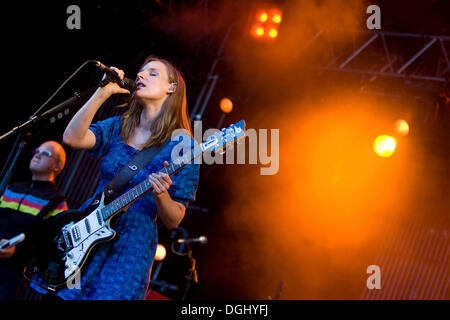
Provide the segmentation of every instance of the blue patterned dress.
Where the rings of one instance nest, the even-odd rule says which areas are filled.
[[[156,206],[153,195],[150,191],[132,204],[125,213],[115,219],[112,227],[119,235],[118,239],[99,246],[97,250],[84,270],[81,280],[81,289],[65,289],[60,291],[56,294],[63,299],[90,299],[101,300],[144,299],[147,287],[150,280],[150,271],[154,259],[157,243]],[[92,124],[89,129],[96,135],[96,145],[88,151],[91,156],[102,159],[100,165],[100,175],[95,194],[102,192],[110,181],[117,175],[120,170],[138,151],[122,141],[120,134],[122,117],[117,116]],[[188,200],[194,200],[199,176],[199,164],[189,164],[176,174],[170,176],[173,183],[168,191],[174,201],[178,201],[187,206]],[[194,139],[178,136],[179,140],[170,142],[150,162],[132,178],[124,189],[122,193],[148,178],[148,175],[163,168],[164,161],[171,162],[171,152],[173,147],[181,141],[188,141],[193,147]],[[92,202],[92,197],[82,205],[80,209],[87,207]]]

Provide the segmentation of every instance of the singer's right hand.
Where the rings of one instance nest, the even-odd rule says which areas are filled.
[[[116,83],[115,82],[111,82],[101,88],[102,93],[109,97],[110,96],[114,94],[130,94],[130,91],[121,87]],[[123,79],[125,75],[124,71],[119,69],[115,67],[110,67],[110,69],[114,70],[118,75],[121,80]],[[105,79],[107,75],[105,74],[102,79],[103,80]]]

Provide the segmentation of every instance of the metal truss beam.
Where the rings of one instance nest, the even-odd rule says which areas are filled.
[[[311,47],[313,42],[318,42],[320,38],[325,38],[329,52],[330,59],[321,64],[313,63],[305,67],[315,69],[359,74],[374,75],[370,79],[371,83],[379,76],[402,78],[412,80],[427,81],[444,83],[449,81],[445,74],[450,74],[450,70],[449,55],[447,49],[450,37],[437,35],[427,35],[379,31],[362,31],[370,36],[363,44],[356,48],[351,53],[339,51],[327,37],[325,32],[318,32],[310,41],[306,46]],[[430,48],[438,44],[440,53],[433,57],[433,61],[438,61],[437,69],[430,73],[408,71],[413,63],[424,58],[425,53],[430,51]],[[416,39],[419,41],[428,41],[420,49],[411,56],[409,52],[393,52],[388,46],[386,38],[398,38],[395,40]],[[365,63],[365,67],[349,67],[350,62],[357,62],[359,55],[377,40],[381,40],[381,45],[374,49],[378,55],[373,64]],[[381,61],[388,61],[383,63],[383,67],[378,71],[374,69],[374,64],[379,66]],[[407,61],[395,69],[394,63],[398,61]],[[338,64],[337,61],[342,56],[346,57],[343,61]]]

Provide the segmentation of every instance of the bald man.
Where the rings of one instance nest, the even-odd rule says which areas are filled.
[[[59,192],[55,183],[55,179],[64,168],[66,157],[64,149],[60,144],[54,141],[46,141],[33,151],[33,155],[28,166],[31,172],[31,180],[23,183],[16,183],[8,185],[0,200],[0,243],[21,233],[25,233],[25,241],[8,249],[0,249],[0,300],[11,300],[16,299],[16,293],[22,277],[22,271],[25,265],[32,260],[36,252],[36,242],[39,237],[39,222],[68,209],[64,198]]]
[[[33,150],[33,156],[30,162],[29,167],[32,174],[32,180],[39,181],[49,181],[53,182],[55,180],[56,176],[60,174],[63,169],[65,164],[66,156],[64,148],[58,143],[54,141],[47,141],[40,145],[39,148]]]

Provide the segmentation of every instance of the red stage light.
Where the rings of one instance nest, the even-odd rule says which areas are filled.
[[[251,29],[251,35],[257,38],[271,40],[277,38],[278,34],[278,27],[282,20],[282,14],[281,9],[273,8],[269,10],[259,9],[253,18],[255,19]]]

